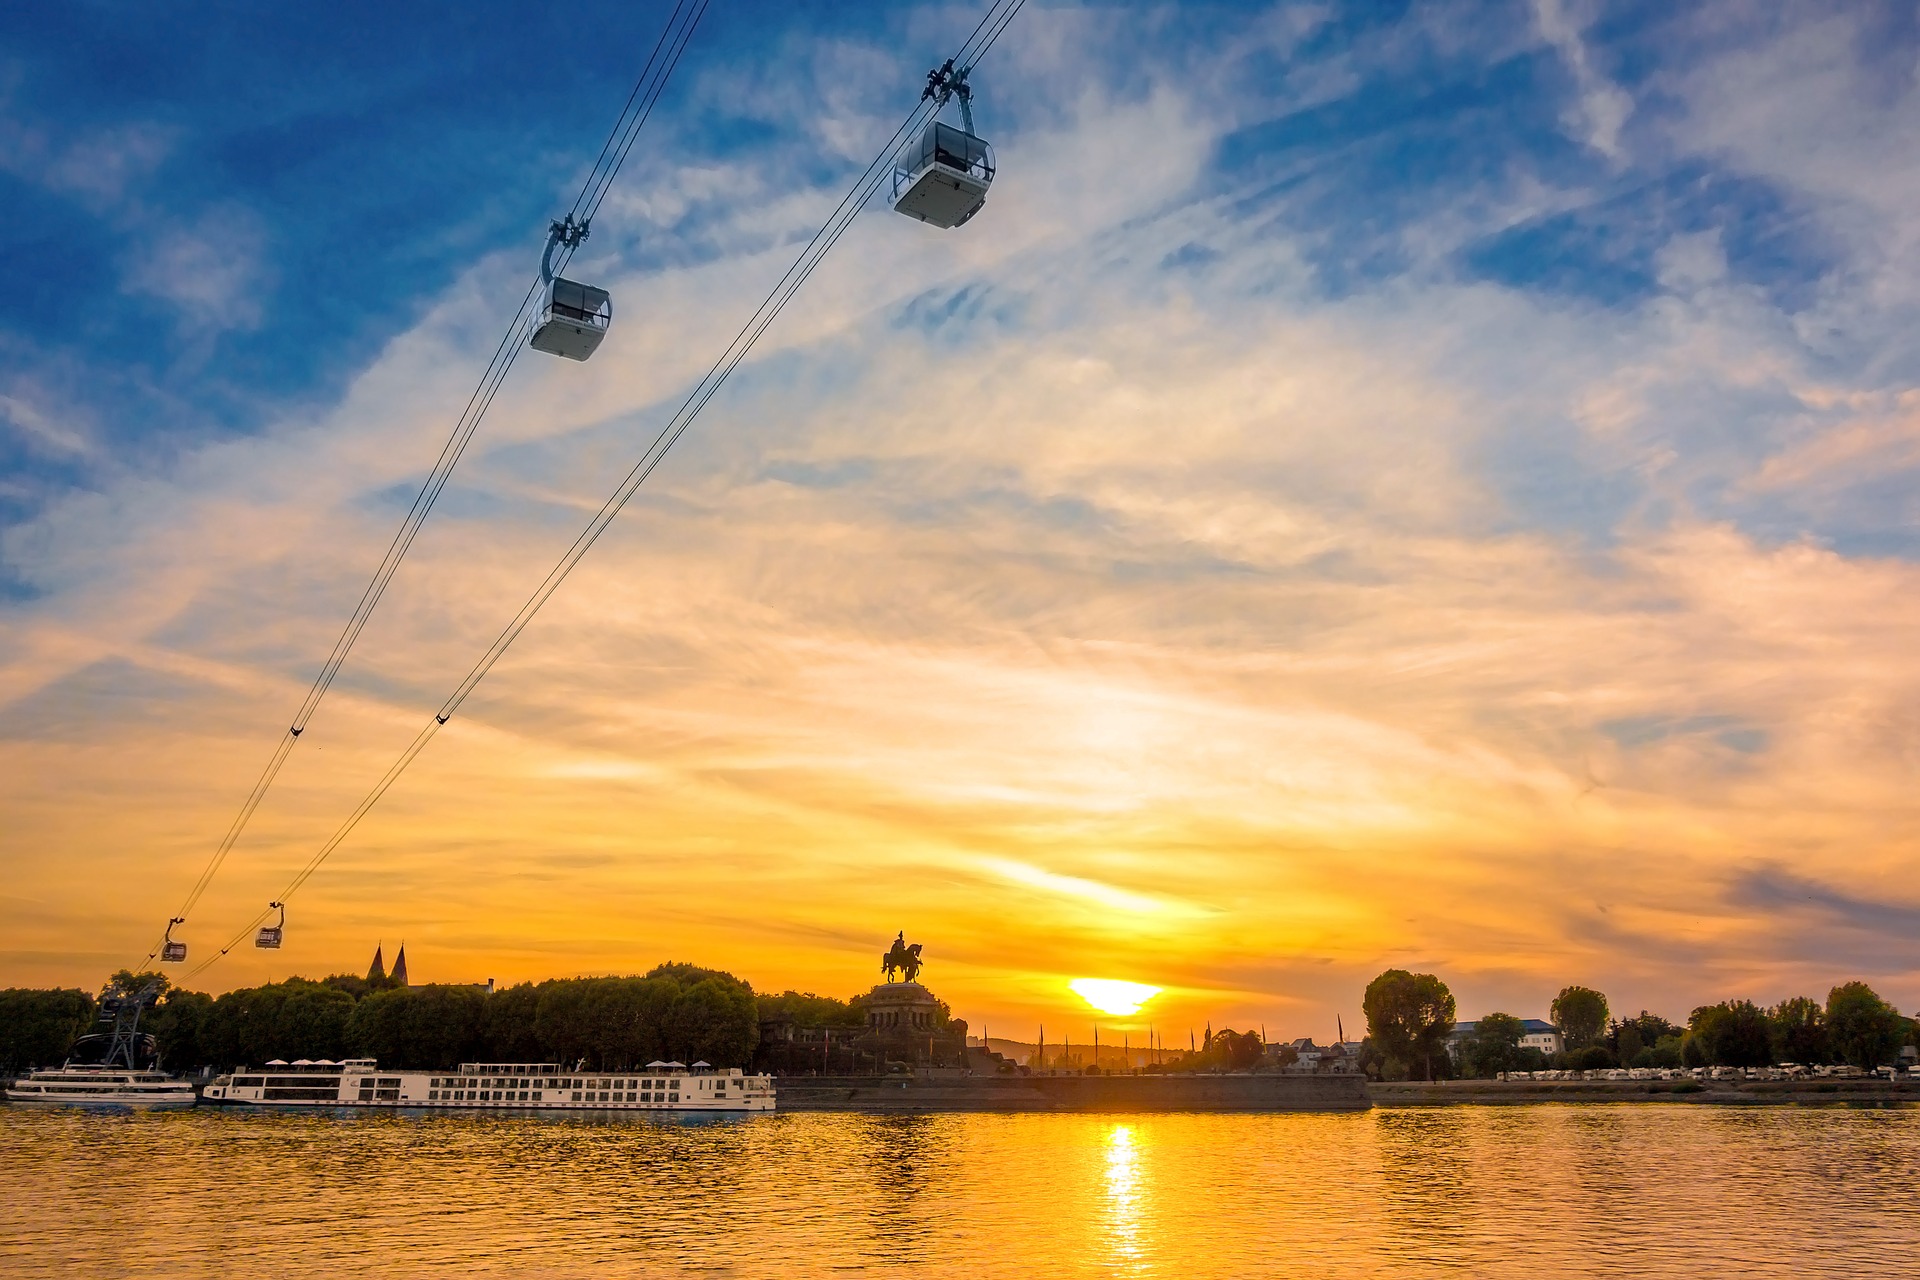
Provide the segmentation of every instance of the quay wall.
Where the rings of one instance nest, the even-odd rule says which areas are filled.
[[[1370,1105],[1365,1080],[1357,1075],[1294,1076],[1278,1075],[1040,1075],[1036,1076],[972,1075],[923,1071],[911,1076],[783,1076],[776,1080],[777,1107],[783,1111],[930,1112],[1263,1112],[1364,1110]]]
[[[1618,1081],[1596,1080],[1533,1081],[1462,1080],[1433,1082],[1374,1082],[1367,1086],[1374,1105],[1385,1109],[1455,1105],[1518,1105],[1548,1103],[1655,1103],[1746,1106],[1783,1105],[1851,1105],[1892,1106],[1920,1104],[1920,1087],[1903,1082],[1868,1079],[1785,1081]]]

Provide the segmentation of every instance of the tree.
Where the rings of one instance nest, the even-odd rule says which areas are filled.
[[[172,988],[171,979],[159,971],[146,971],[136,972],[124,968],[115,972],[109,980],[107,986],[109,993],[125,997],[138,994],[150,984],[154,985],[156,996],[165,996]]]
[[[1615,1055],[1604,1045],[1595,1043],[1579,1049],[1564,1051],[1558,1064],[1568,1070],[1587,1071],[1608,1069],[1618,1065]]]
[[[1643,1050],[1632,1065],[1662,1068],[1677,1068],[1684,1065],[1683,1035],[1677,1034],[1663,1037],[1652,1046]]]
[[[485,1057],[492,1062],[531,1062],[547,1058],[546,1048],[538,1035],[537,1016],[541,988],[531,983],[524,983],[496,991],[485,1000]]]
[[[1665,1038],[1671,1037],[1678,1038],[1684,1029],[1643,1009],[1636,1017],[1610,1024],[1606,1042],[1622,1065],[1646,1066],[1655,1064],[1636,1060]]]
[[[0,1069],[19,1071],[60,1064],[75,1039],[86,1030],[96,1014],[93,998],[79,989],[9,989],[0,992]]]
[[[1594,1045],[1600,1040],[1607,1026],[1609,1009],[1605,996],[1596,990],[1580,986],[1568,986],[1561,991],[1551,1004],[1551,1016],[1560,1030],[1564,1047],[1570,1051]]]
[[[1772,1025],[1766,1013],[1750,1001],[1740,1000],[1695,1009],[1689,1020],[1689,1030],[1684,1048],[1689,1057],[1688,1065],[1710,1065],[1740,1067],[1768,1065],[1772,1060]]]
[[[1462,1075],[1490,1078],[1501,1072],[1524,1069],[1520,1042],[1526,1032],[1522,1019],[1509,1014],[1496,1012],[1483,1016],[1460,1044],[1458,1065]]]
[[[865,1025],[865,1012],[849,1002],[829,997],[789,990],[779,995],[761,995],[755,998],[760,1019],[786,1017],[799,1027],[861,1028]]]
[[[1905,1037],[1904,1021],[1893,1007],[1882,999],[1864,982],[1854,981],[1833,988],[1829,994],[1826,1012],[1826,1024],[1833,1053],[1844,1061],[1862,1069],[1869,1069],[1894,1060]]]
[[[203,1033],[214,1007],[214,998],[204,993],[174,989],[142,1025],[154,1035],[162,1063],[173,1071],[187,1071],[215,1062],[204,1045]]]
[[[1826,1063],[1832,1059],[1825,1013],[1819,1002],[1808,997],[1795,997],[1784,1001],[1768,1011],[1771,1028],[1771,1044],[1775,1061],[1808,1064]]]
[[[1407,1071],[1418,1064],[1424,1071],[1423,1079],[1433,1080],[1435,1055],[1446,1061],[1445,1045],[1455,1023],[1456,1005],[1450,990],[1437,976],[1392,969],[1382,973],[1367,986],[1363,1002],[1370,1035],[1390,1064],[1397,1059]]]
[[[354,1006],[346,1028],[347,1040],[355,1052],[379,1059],[384,1067],[449,1070],[462,1062],[483,1060],[486,1043],[486,992],[474,986],[425,985],[374,990]]]

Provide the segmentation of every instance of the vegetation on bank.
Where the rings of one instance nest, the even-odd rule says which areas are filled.
[[[1502,1072],[1560,1068],[1586,1070],[1625,1067],[1759,1066],[1789,1062],[1805,1065],[1848,1064],[1866,1069],[1895,1062],[1903,1045],[1920,1043],[1920,1022],[1903,1016],[1863,981],[1832,987],[1824,1004],[1810,997],[1793,997],[1767,1009],[1742,999],[1693,1009],[1684,1027],[1645,1010],[1631,1018],[1615,1019],[1603,993],[1583,986],[1564,987],[1550,1008],[1565,1048],[1553,1056],[1521,1043],[1527,1030],[1522,1019],[1503,1012],[1487,1014],[1456,1041],[1455,1001],[1447,985],[1434,975],[1388,969],[1368,985],[1364,1005],[1369,1024],[1360,1064],[1372,1078],[1387,1080],[1492,1077]]]
[[[638,1067],[655,1060],[747,1066],[758,1043],[759,1005],[749,984],[730,974],[689,964],[665,964],[641,976],[551,980],[495,990],[463,985],[398,986],[387,980],[338,975],[318,980],[296,978],[219,995],[167,988],[141,1027],[155,1037],[164,1064],[173,1071],[365,1055],[395,1068],[448,1069],[467,1061],[554,1062],[610,1071]],[[96,1003],[80,991],[11,990],[0,992],[0,1068],[14,1072],[61,1062],[75,1037],[92,1029]],[[122,971],[114,981],[124,989],[137,989],[147,977]]]

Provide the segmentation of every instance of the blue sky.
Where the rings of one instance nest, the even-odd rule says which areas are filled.
[[[921,909],[965,957],[957,988],[999,1010],[1040,1010],[1061,974],[1130,978],[1242,1010],[1329,1011],[1382,960],[1453,969],[1471,994],[1534,1016],[1559,977],[1603,979],[1656,1004],[1675,965],[1763,997],[1879,954],[1872,977],[1920,993],[1920,951],[1887,932],[1908,901],[1913,796],[1920,377],[1911,339],[1920,301],[1920,35],[1909,6],[1527,0],[1482,4],[1072,5],[1032,3],[978,74],[978,116],[1002,167],[982,216],[944,237],[874,206],[471,708],[473,723],[426,761],[316,888],[328,944],[415,928],[446,956],[537,973],[647,959],[618,906],[632,892],[688,953],[768,930],[761,981],[807,981],[894,927],[895,903],[854,890],[880,865],[935,870]],[[0,296],[0,731],[14,835],[100,877],[188,881],[385,546],[658,31],[664,7],[586,4],[558,16],[506,6],[150,9],[86,4],[0,17],[0,260],[15,287]],[[210,908],[246,916],[364,789],[605,496],[979,15],[970,7],[714,4],[577,264],[616,291],[615,333],[590,365],[522,361],[315,730]],[[536,844],[600,916],[514,923],[508,900],[430,888]],[[105,959],[64,948],[85,896],[54,874],[14,886],[22,972],[61,974]],[[771,886],[747,924],[687,850]],[[130,886],[100,909],[139,946],[158,908]],[[352,893],[353,873],[417,894],[430,923]],[[480,821],[474,788],[517,801]]]
[[[0,372],[15,402],[1,457],[6,518],[29,517],[47,496],[89,481],[87,461],[21,426],[21,417],[51,415],[118,458],[149,458],[212,433],[255,431],[293,405],[323,403],[480,255],[532,249],[594,148],[658,27],[654,8],[588,4],[551,30],[508,6],[181,9],[81,5],[7,16],[0,84],[8,110],[0,173],[10,211],[0,248],[12,288],[0,302]],[[1240,123],[1217,136],[1188,199],[1219,193],[1236,200],[1241,223],[1297,242],[1318,291],[1333,298],[1410,279],[1478,280],[1627,311],[1659,297],[1659,255],[1684,236],[1713,237],[1730,280],[1758,291],[1787,319],[1806,314],[1859,263],[1817,193],[1671,139],[1686,76],[1793,23],[1793,10],[1762,21],[1735,6],[1565,6],[1580,56],[1542,35],[1533,5],[1101,7],[1092,40],[1055,76],[1129,96],[1158,76],[1190,76]],[[852,158],[810,130],[828,96],[869,109],[901,98],[966,13],[735,4],[713,9],[628,184],[645,183],[648,156],[739,158],[819,184],[842,180]],[[1852,51],[1864,99],[1896,92],[1916,46],[1912,13],[1889,5],[1853,7]],[[1538,519],[1578,519],[1599,533],[1622,499],[1567,505],[1536,440],[1510,466],[1516,493]],[[1818,354],[1844,376],[1896,381],[1914,368],[1887,331],[1834,333]],[[982,117],[1006,131],[1058,108],[1047,83],[1000,84],[983,73]],[[697,204],[628,247],[641,262],[712,252]],[[821,50],[856,41],[892,56],[863,61],[864,83],[823,85]],[[1822,533],[1904,551],[1907,539],[1823,512]],[[1791,514],[1761,504],[1727,513],[1791,536]],[[1587,118],[1611,94],[1632,105],[1620,121]],[[1437,209],[1457,224],[1438,242],[1428,234]]]

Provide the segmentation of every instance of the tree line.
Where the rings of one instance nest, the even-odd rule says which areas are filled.
[[[1767,1008],[1742,999],[1694,1008],[1684,1027],[1645,1010],[1630,1018],[1614,1018],[1604,993],[1579,985],[1565,987],[1550,1005],[1551,1020],[1560,1032],[1564,1048],[1554,1056],[1521,1043],[1526,1031],[1523,1019],[1500,1011],[1484,1016],[1464,1036],[1456,1037],[1456,1005],[1451,991],[1437,976],[1394,969],[1382,973],[1367,987],[1363,1005],[1369,1026],[1360,1064],[1374,1079],[1434,1079],[1458,1076],[1490,1078],[1502,1072],[1554,1068],[1589,1070],[1617,1067],[1678,1067],[1848,1064],[1867,1069],[1895,1062],[1903,1045],[1920,1043],[1920,1022],[1903,1016],[1863,981],[1848,982],[1830,989],[1825,1003],[1802,995]]]
[[[589,1069],[612,1071],[639,1067],[650,1061],[707,1061],[718,1067],[748,1066],[758,1045],[760,1008],[750,984],[730,974],[689,964],[663,964],[641,976],[559,979],[498,989],[458,985],[397,986],[389,980],[338,975],[316,980],[299,978],[213,995],[167,987],[141,1025],[156,1041],[162,1063],[171,1071],[256,1065],[274,1060],[373,1057],[388,1067],[450,1070],[463,1061],[586,1063]],[[13,1073],[61,1063],[76,1036],[91,1030],[98,1006],[82,990],[0,990],[0,1068]],[[109,986],[132,992],[157,975],[120,972]]]

